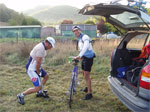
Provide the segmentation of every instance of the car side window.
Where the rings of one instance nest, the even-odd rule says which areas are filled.
[[[142,49],[144,45],[145,41],[147,37],[147,34],[140,34],[142,35],[138,35],[133,38],[129,41],[127,45],[127,49]]]

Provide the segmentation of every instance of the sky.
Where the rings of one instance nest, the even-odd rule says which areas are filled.
[[[113,0],[0,0],[0,3],[2,3],[6,5],[7,7],[16,11],[20,12],[30,9],[32,9],[37,6],[42,5],[56,6],[59,5],[68,5],[76,7],[80,9],[84,6],[89,3],[91,4],[100,3],[108,3]],[[122,5],[123,4],[127,4],[127,0],[121,0]],[[148,7],[150,7],[150,3],[148,3]],[[148,0],[143,0],[146,1],[150,1]]]

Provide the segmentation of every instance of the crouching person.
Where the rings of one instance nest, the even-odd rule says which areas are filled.
[[[46,94],[48,98],[48,96],[45,91],[44,93],[42,90],[42,87],[46,82],[48,79],[48,75],[45,70],[41,68],[43,60],[44,59],[46,55],[46,51],[52,48],[54,48],[55,42],[55,40],[51,37],[47,37],[46,40],[36,45],[30,53],[29,59],[26,65],[26,71],[28,75],[32,81],[32,82],[34,86],[35,87],[30,88],[23,92],[17,95],[18,102],[23,105],[24,105],[24,97],[29,94],[36,93],[37,93],[36,95],[37,97],[42,96],[45,94]],[[40,77],[43,77],[43,80],[40,80]]]

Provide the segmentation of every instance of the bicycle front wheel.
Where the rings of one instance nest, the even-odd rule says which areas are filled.
[[[69,106],[71,109],[72,99],[74,92],[74,87],[75,79],[74,81],[75,77],[74,75],[73,77],[71,87],[70,93]]]

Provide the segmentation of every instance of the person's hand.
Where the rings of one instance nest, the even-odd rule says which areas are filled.
[[[40,78],[42,75],[42,73],[40,72],[35,71]]]
[[[82,58],[80,56],[76,56],[76,57],[74,58],[78,60]]]

